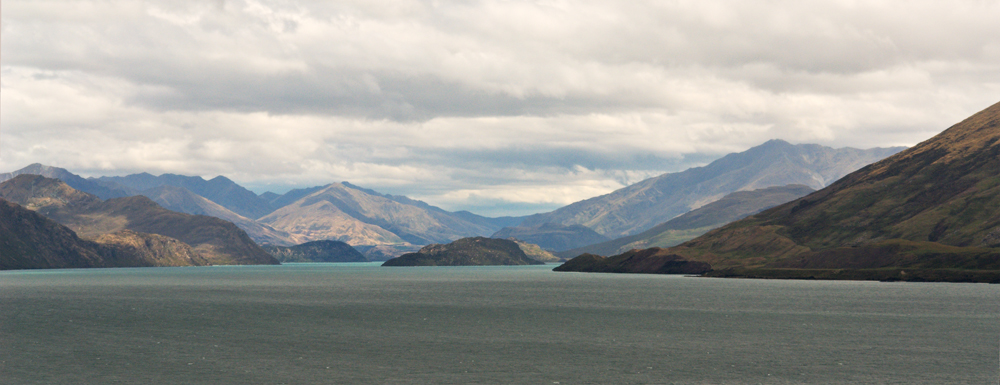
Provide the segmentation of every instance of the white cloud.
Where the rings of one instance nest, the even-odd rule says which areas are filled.
[[[4,3],[3,21],[0,171],[9,171],[37,161],[85,173],[169,172],[210,176],[222,174],[257,188],[305,186],[344,180],[381,191],[410,194],[450,208],[491,207],[492,213],[546,207],[607,192],[639,177],[680,169],[778,137],[792,142],[861,147],[912,145],[991,104],[1000,96],[1000,37],[994,32],[1000,4],[994,1],[741,1],[462,1],[137,1],[133,2],[17,0]]]

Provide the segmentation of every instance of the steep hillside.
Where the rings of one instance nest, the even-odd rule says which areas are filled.
[[[252,192],[235,183],[227,178],[219,176],[207,181],[200,177],[195,177],[171,174],[156,176],[146,173],[117,177],[102,177],[97,180],[111,182],[131,189],[135,191],[143,191],[166,185],[184,188],[194,193],[220,205],[246,218],[255,219],[270,213],[274,210],[267,202]]]
[[[263,248],[281,262],[366,262],[369,260],[358,251],[344,242],[324,240],[326,241],[316,241],[288,247],[278,246],[264,246]]]
[[[38,212],[68,227],[84,238],[94,237],[126,230],[161,235],[179,240],[191,246],[206,260],[213,264],[278,264],[276,260],[260,248],[241,230],[231,223],[217,218],[184,214],[165,209],[143,196],[119,198],[102,201],[94,196],[77,191],[60,181],[35,175],[21,175],[0,185],[0,197]]]
[[[666,174],[646,180],[605,195],[578,202],[551,212],[527,217],[520,226],[535,226],[546,223],[575,224],[586,226],[606,236],[613,238],[636,234],[733,192],[796,184],[801,184],[818,189],[861,167],[902,150],[902,148],[880,148],[865,150],[849,148],[836,149],[815,145],[794,145],[778,140],[773,140],[741,153],[730,154],[703,167],[693,168],[682,172]]]
[[[382,266],[442,266],[525,265],[542,264],[542,262],[528,258],[518,245],[514,241],[481,237],[459,239],[446,245],[436,244],[426,246],[416,253],[409,253],[385,262]]]
[[[655,247],[670,247],[695,238],[713,229],[745,217],[804,196],[814,191],[812,188],[802,185],[788,185],[790,186],[771,187],[759,190],[734,192],[717,201],[713,202],[638,234],[557,253],[557,256],[568,259],[583,254],[592,254],[605,256],[621,254],[633,249],[643,249]]]
[[[974,281],[1000,282],[1000,107],[998,103],[908,150],[862,169],[815,193],[712,231],[705,235],[664,252],[686,260],[710,263],[713,270],[710,275],[727,276],[802,278]]]
[[[21,269],[165,266],[193,266],[209,264],[189,246],[175,239],[157,235],[138,233],[126,230],[116,233],[103,235],[92,241],[80,239],[72,230],[35,212],[0,198],[0,270]]]
[[[0,270],[53,268],[98,267],[104,266],[104,260],[95,243],[82,240],[70,229],[46,218],[42,215],[0,198]]]
[[[161,206],[169,210],[195,215],[203,215],[215,217],[231,222],[247,233],[257,244],[266,244],[282,246],[294,245],[298,239],[283,231],[278,230],[235,213],[218,204],[187,190],[185,188],[167,185],[162,185],[139,193],[149,198]]]
[[[528,227],[506,227],[490,236],[499,239],[515,238],[531,244],[535,244],[546,250],[560,251],[597,243],[608,241],[608,238],[584,226],[578,225],[569,226],[553,223],[546,223],[541,225]]]

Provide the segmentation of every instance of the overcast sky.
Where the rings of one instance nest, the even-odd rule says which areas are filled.
[[[608,192],[647,177],[680,170],[778,138],[793,142],[864,148],[915,144],[1000,100],[1000,1],[619,1],[600,1],[161,0],[155,1],[3,0],[0,63],[0,172],[13,171],[34,162],[63,167],[85,176],[143,172],[228,177],[260,193],[346,181],[383,192],[408,195],[451,210],[467,209],[485,215],[519,215],[542,211]]]

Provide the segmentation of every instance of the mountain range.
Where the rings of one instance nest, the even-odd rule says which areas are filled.
[[[870,161],[894,152],[899,148],[866,150],[836,149],[814,145],[794,145],[774,140],[741,153],[731,154],[706,166],[658,176],[603,196],[575,203],[552,212],[525,217],[488,218],[464,211],[450,212],[404,196],[383,194],[345,182],[292,190],[284,194],[266,193],[258,195],[221,176],[210,179],[172,174],[156,176],[146,173],[114,177],[82,178],[64,169],[35,164],[14,172],[0,175],[0,182],[21,174],[35,174],[63,180],[69,186],[102,199],[143,196],[169,210],[187,214],[213,216],[235,224],[257,243],[264,245],[289,246],[319,240],[339,240],[367,250],[369,259],[382,259],[395,256],[427,244],[443,243],[474,236],[513,237],[549,250],[567,250],[641,232],[733,192],[788,182],[819,186]]]
[[[611,239],[639,233],[687,212],[717,200],[732,192],[754,190],[768,187],[798,184],[819,189],[849,173],[871,163],[901,151],[903,147],[862,149],[846,148],[837,149],[811,144],[793,145],[781,140],[772,140],[746,151],[727,155],[703,167],[698,167],[675,173],[669,173],[645,180],[607,194],[571,204],[551,212],[527,216],[519,226],[528,227],[549,223],[568,225],[583,225]]]
[[[686,262],[710,264],[709,275],[746,277],[1000,282],[1000,107],[998,103],[968,118],[926,141],[886,159],[865,167],[812,194],[724,226],[695,239],[669,249],[650,249],[641,253],[632,252],[608,258],[587,255],[571,262],[564,270],[633,272],[638,273],[670,272],[665,266]]]

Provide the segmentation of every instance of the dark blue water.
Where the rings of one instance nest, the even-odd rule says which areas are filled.
[[[998,384],[1000,380],[1000,285],[736,280],[635,275],[606,275],[550,272],[552,266],[385,268],[370,264],[295,264],[282,266],[62,270],[0,272],[0,384],[106,384],[302,384],[311,383],[408,384],[756,384]]]

